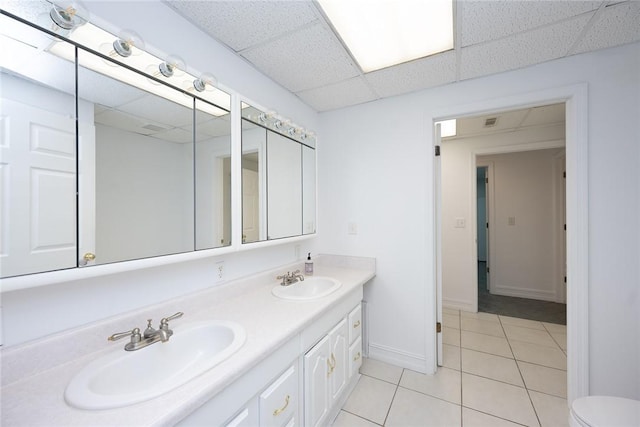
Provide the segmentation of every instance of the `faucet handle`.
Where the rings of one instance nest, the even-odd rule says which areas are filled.
[[[166,318],[162,318],[160,324],[160,328],[165,330],[168,329],[168,322],[176,319],[182,317],[184,313],[182,312],[178,312]]]
[[[140,329],[139,328],[135,328],[130,331],[117,333],[116,333],[108,337],[109,342],[110,341],[114,341],[127,337],[131,337],[131,341],[132,343],[136,343],[141,341]]]

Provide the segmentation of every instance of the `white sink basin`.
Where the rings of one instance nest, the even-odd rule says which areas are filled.
[[[241,348],[246,339],[246,333],[243,327],[236,323],[225,321],[201,321],[176,326],[170,340],[164,343],[158,342],[136,351],[124,351],[124,344],[117,343],[118,349],[95,360],[78,372],[66,388],[65,399],[72,406],[83,409],[106,409],[126,406],[154,398],[174,389],[219,364]]]
[[[272,289],[272,294],[280,298],[294,300],[309,300],[324,297],[338,290],[343,284],[339,281],[330,277],[314,276],[308,276],[304,281],[300,281],[288,286],[278,285]]]

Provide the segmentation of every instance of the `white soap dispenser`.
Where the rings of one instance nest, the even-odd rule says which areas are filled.
[[[308,275],[312,275],[313,273],[313,262],[311,259],[310,253],[308,253],[308,255],[307,259],[305,263],[305,274]]]

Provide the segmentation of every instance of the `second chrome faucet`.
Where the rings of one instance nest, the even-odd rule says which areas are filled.
[[[169,327],[169,321],[179,318],[183,316],[183,312],[177,312],[174,315],[161,319],[160,324],[158,329],[153,328],[151,324],[152,319],[148,319],[147,327],[142,335],[139,328],[135,328],[130,331],[118,333],[112,335],[108,337],[108,341],[115,341],[127,337],[131,337],[130,342],[125,345],[124,349],[127,351],[135,351],[148,346],[157,342],[167,342],[174,332]]]
[[[292,273],[291,272],[287,272],[286,274],[279,276],[276,277],[277,280],[281,280],[283,281],[279,284],[282,286],[288,286],[299,281],[304,281],[304,277],[301,273],[300,275],[300,270],[297,270]]]

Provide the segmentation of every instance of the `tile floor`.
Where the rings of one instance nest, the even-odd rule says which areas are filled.
[[[333,427],[398,426],[408,427],[419,426],[531,426],[568,426],[568,410],[566,398],[566,326],[485,313],[468,313],[444,308],[443,333],[444,366],[433,377],[370,359],[365,359],[361,369],[362,377],[334,422]]]

